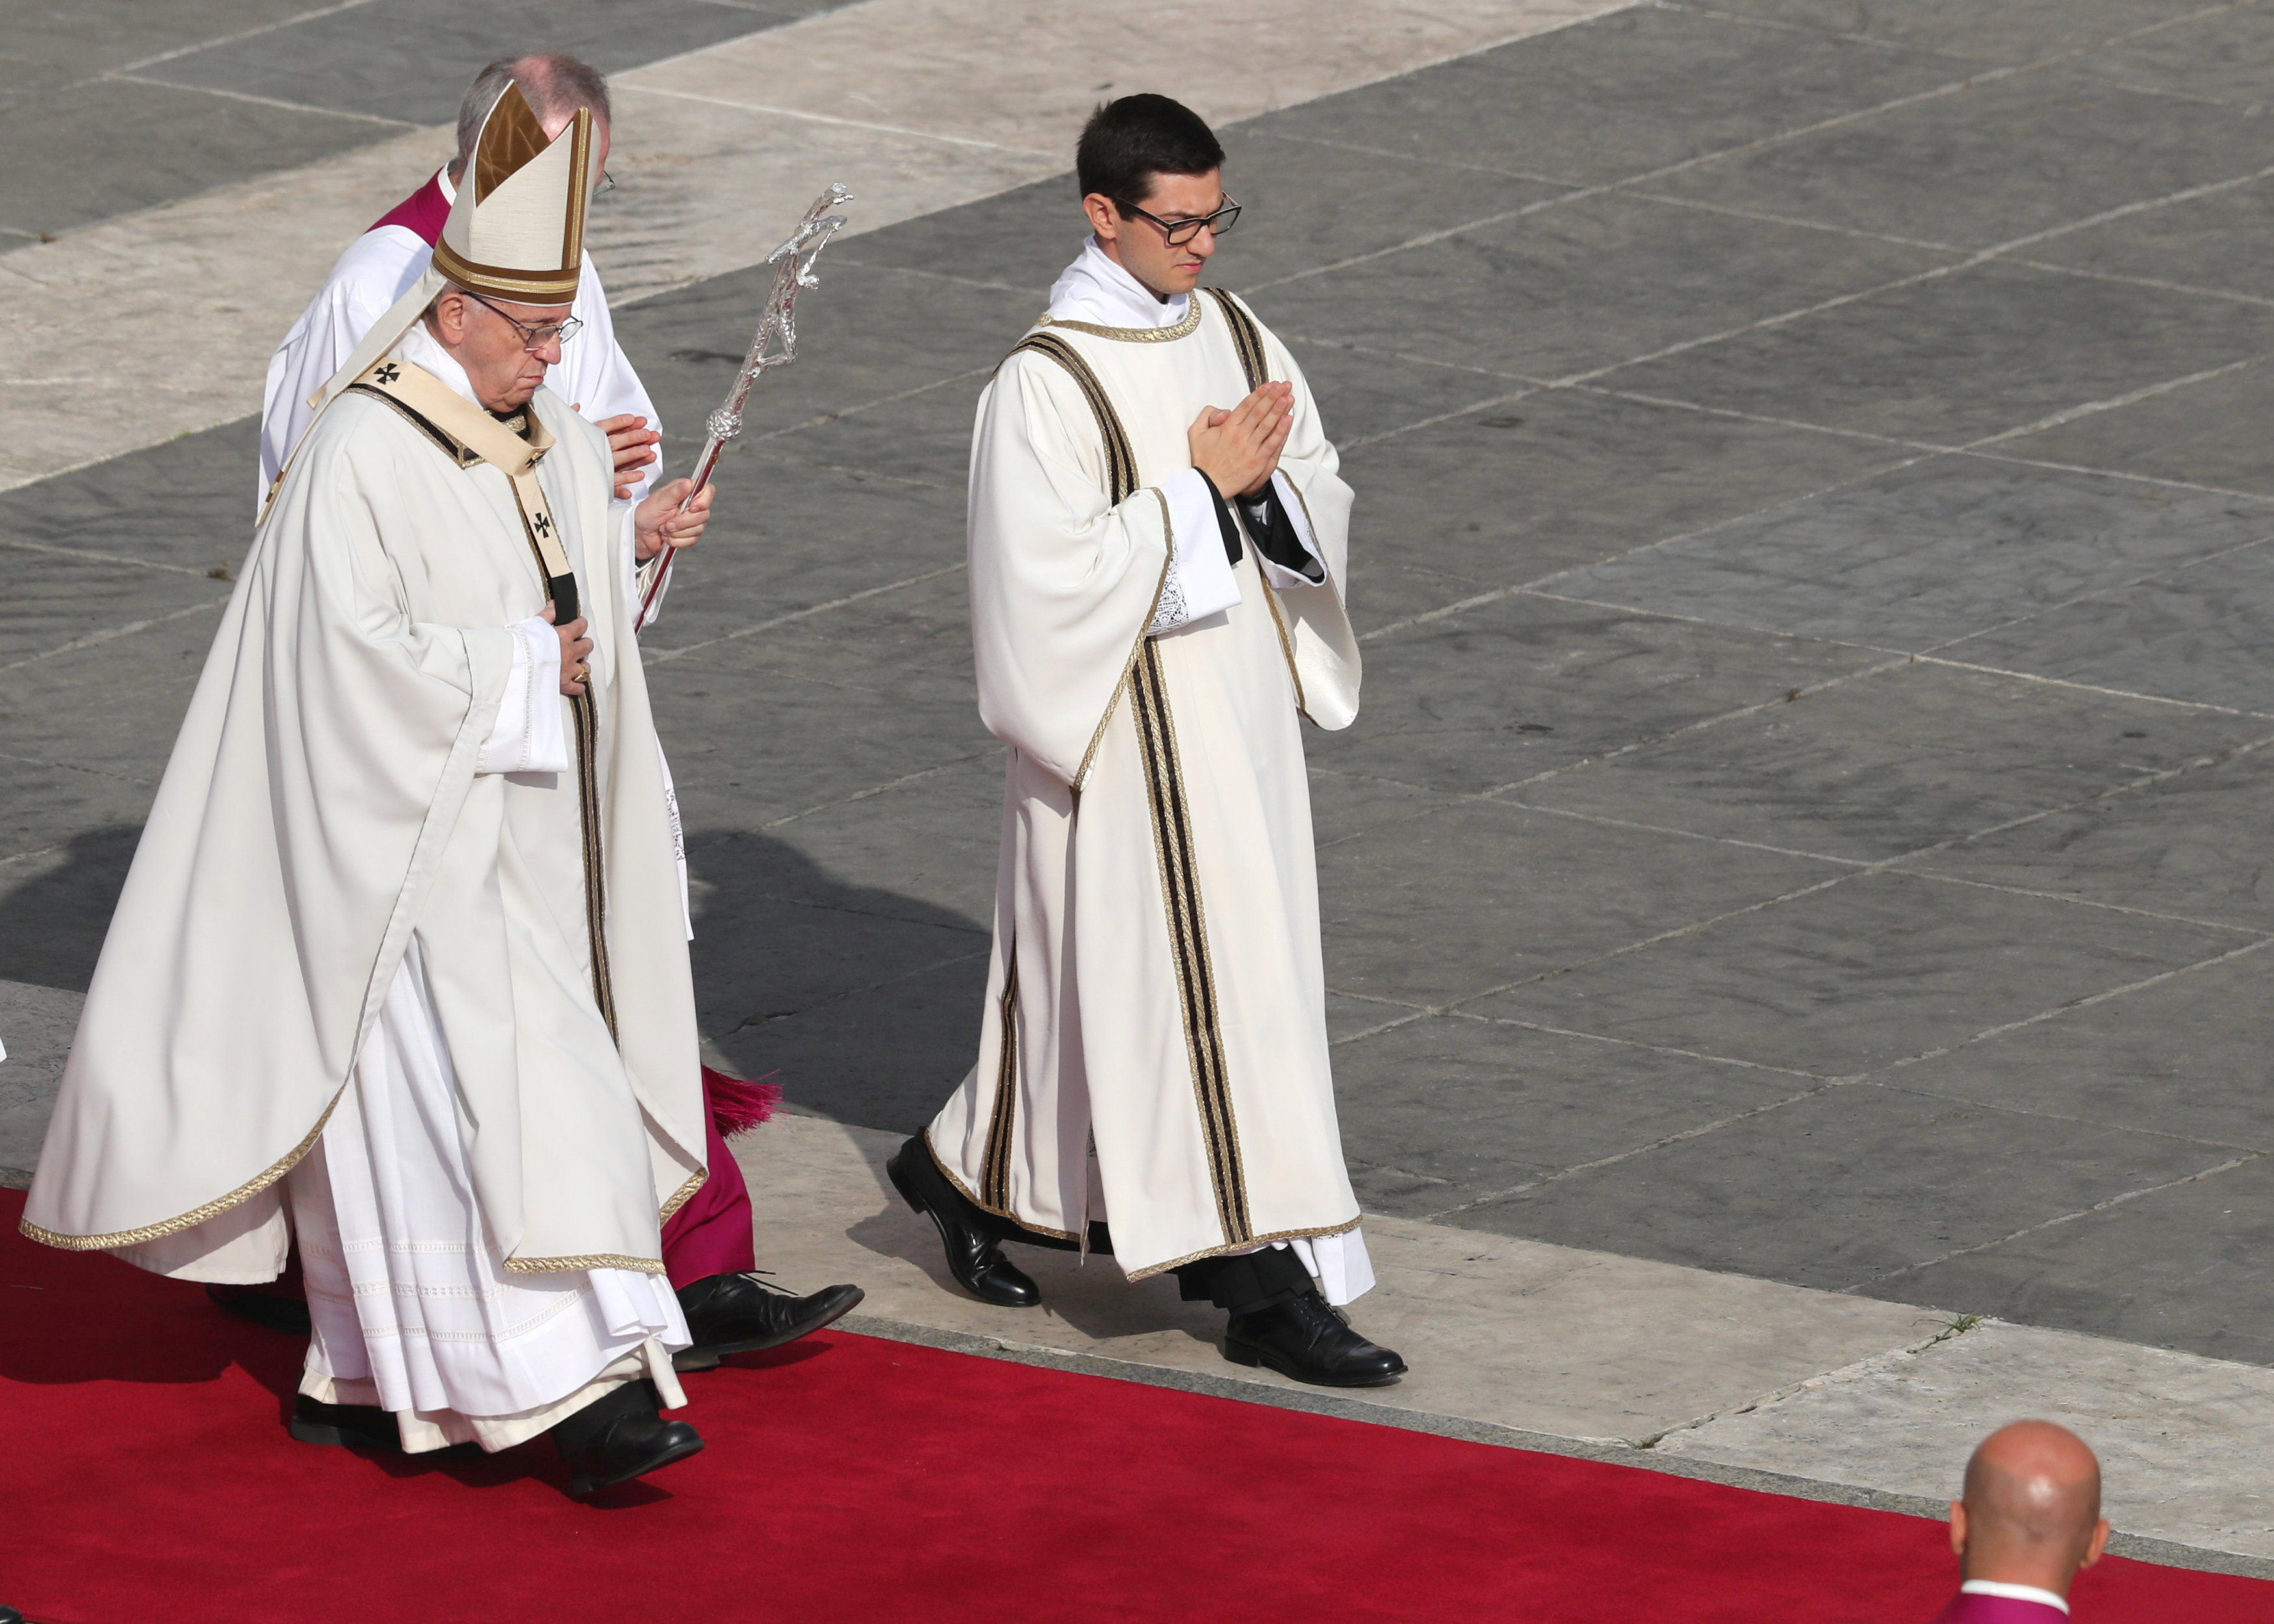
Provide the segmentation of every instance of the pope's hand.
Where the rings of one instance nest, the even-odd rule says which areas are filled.
[[[668,547],[680,548],[696,545],[705,529],[716,487],[707,485],[682,515],[678,508],[693,485],[690,479],[680,478],[653,491],[635,510],[636,557],[644,564]]]
[[[1261,385],[1231,410],[1205,408],[1187,430],[1192,463],[1208,477],[1222,496],[1249,495],[1261,491],[1275,471],[1291,425],[1292,384],[1272,380]]]
[[[564,696],[576,697],[584,693],[589,674],[588,658],[594,647],[592,640],[585,635],[588,621],[581,616],[566,626],[555,626],[561,642],[560,690]],[[554,606],[549,600],[539,613],[548,623],[555,620]]]
[[[629,413],[602,420],[597,424],[608,439],[613,452],[616,498],[629,499],[633,483],[642,471],[659,459],[655,447],[660,441],[659,432],[649,427],[647,418]]]

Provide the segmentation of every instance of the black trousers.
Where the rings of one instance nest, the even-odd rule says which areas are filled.
[[[1209,1301],[1235,1316],[1261,1311],[1283,1304],[1314,1289],[1314,1282],[1292,1248],[1269,1246],[1254,1252],[1202,1259],[1174,1269],[1184,1301]]]

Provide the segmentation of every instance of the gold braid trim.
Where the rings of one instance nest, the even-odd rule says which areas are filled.
[[[1186,317],[1171,327],[1156,328],[1117,327],[1070,320],[1052,318],[1046,313],[1036,318],[1036,326],[1072,330],[1118,342],[1161,342],[1184,338],[1198,328],[1201,319],[1200,300],[1191,298]]]
[[[38,1226],[26,1219],[19,1221],[19,1232],[36,1242],[69,1252],[106,1251],[139,1245],[199,1226],[267,1190],[290,1171],[316,1143],[345,1088],[335,1094],[309,1133],[287,1155],[236,1190],[177,1217],[162,1222],[114,1233],[80,1237],[67,1236]]]
[[[1277,1241],[1321,1238],[1347,1233],[1360,1227],[1364,1220],[1363,1214],[1343,1224],[1314,1229],[1299,1229],[1255,1237],[1245,1242],[1205,1249],[1174,1259],[1129,1273],[1126,1278],[1133,1282],[1148,1278],[1209,1258],[1243,1253]]]
[[[667,1221],[706,1183],[709,1177],[709,1169],[705,1168],[697,1169],[659,1208],[659,1221]]]
[[[613,1268],[661,1275],[667,1271],[661,1259],[640,1259],[620,1254],[588,1254],[581,1256],[528,1259],[516,1258],[506,1259],[503,1266],[509,1272],[523,1274],[578,1271]]]

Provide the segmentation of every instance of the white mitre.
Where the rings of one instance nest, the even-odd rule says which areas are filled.
[[[448,285],[454,284],[477,295],[516,304],[567,308],[574,302],[579,281],[586,212],[594,183],[597,155],[592,113],[581,108],[557,137],[549,138],[516,84],[508,83],[486,117],[427,271],[368,332],[348,361],[308,402],[319,410],[390,350]]]

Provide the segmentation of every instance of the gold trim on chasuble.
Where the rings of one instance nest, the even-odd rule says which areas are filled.
[[[86,1237],[65,1236],[20,1218],[18,1229],[27,1237],[51,1247],[69,1251],[109,1250],[142,1244],[176,1234],[206,1222],[269,1188],[290,1171],[315,1144],[344,1092],[343,1086],[328,1105],[316,1124],[298,1145],[265,1170],[233,1191],[173,1219],[124,1231]]]

